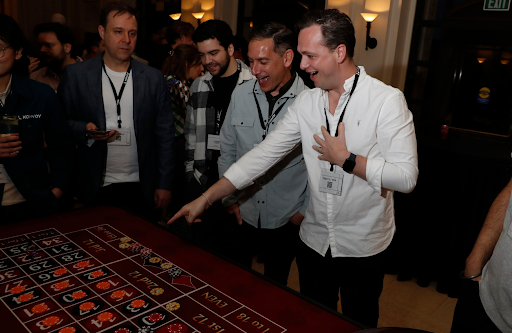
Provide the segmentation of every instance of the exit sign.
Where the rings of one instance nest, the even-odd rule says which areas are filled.
[[[510,9],[510,4],[511,0],[484,0],[484,5],[483,9],[487,11],[509,11]]]

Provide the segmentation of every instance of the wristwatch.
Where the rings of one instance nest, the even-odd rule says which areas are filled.
[[[349,157],[349,158],[346,159],[342,167],[345,172],[350,173],[352,172],[356,164],[356,155],[352,153],[351,153]]]

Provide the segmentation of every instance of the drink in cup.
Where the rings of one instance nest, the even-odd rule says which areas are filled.
[[[13,134],[15,134],[19,135],[20,130],[19,127],[19,121],[18,117],[14,116],[4,116],[0,118],[0,134],[1,136],[5,136]]]

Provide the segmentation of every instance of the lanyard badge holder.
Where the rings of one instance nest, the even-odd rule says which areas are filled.
[[[321,169],[321,175],[319,184],[319,188],[320,192],[332,194],[336,195],[341,196],[342,192],[343,179],[344,175],[343,171],[338,167],[331,163],[330,164],[330,169]],[[346,109],[349,102],[354,92],[357,85],[360,73],[361,72],[358,67],[350,93],[342,113],[338,122],[338,125],[336,129],[335,136],[336,138],[338,135],[339,125],[343,120]],[[330,135],[330,127],[329,122],[327,116],[327,112],[324,107],[324,112],[326,120],[326,128]]]
[[[272,110],[269,110],[269,115],[267,123],[265,124],[260,106],[255,93],[255,89],[257,82],[258,81],[256,81],[253,88],[253,94],[254,98],[257,108],[261,127],[262,127],[263,131],[262,140],[264,140],[269,131],[270,124],[274,121],[277,116],[286,104],[289,98],[288,96],[285,101],[283,103],[276,111],[272,113]]]

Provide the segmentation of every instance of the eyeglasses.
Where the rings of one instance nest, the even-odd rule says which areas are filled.
[[[10,48],[10,46],[6,46],[8,47],[0,47],[0,57],[1,59],[4,55],[6,49]]]

